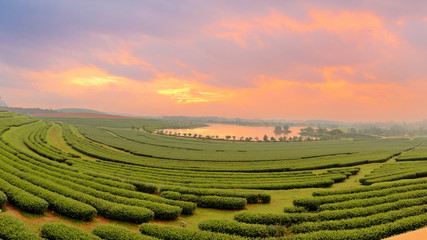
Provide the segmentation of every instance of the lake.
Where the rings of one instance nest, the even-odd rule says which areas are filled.
[[[183,135],[184,133],[194,135],[194,134],[206,136],[217,136],[224,139],[227,135],[232,136],[236,136],[236,140],[243,136],[244,138],[249,137],[263,139],[264,135],[267,135],[269,138],[272,137],[278,138],[284,136],[287,138],[296,136],[299,137],[300,129],[305,128],[305,126],[291,127],[288,129],[292,132],[288,134],[274,134],[274,126],[245,126],[229,124],[208,124],[208,126],[204,127],[189,129],[163,129],[163,132],[181,133],[179,134]]]

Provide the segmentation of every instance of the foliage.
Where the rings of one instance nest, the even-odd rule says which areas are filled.
[[[157,239],[155,238],[141,234],[113,224],[105,224],[103,225],[99,225],[95,227],[92,231],[95,235],[103,239],[110,240],[119,240],[117,239],[124,240],[153,240]]]
[[[88,233],[81,229],[65,223],[59,222],[50,222],[43,224],[41,228],[41,233],[42,237],[51,240],[68,240],[72,239],[75,240],[98,240],[102,239],[95,235]]]
[[[25,226],[23,222],[19,219],[13,216],[4,214],[0,214],[0,238],[4,239],[15,240],[23,240],[21,239],[36,240],[41,239],[33,232]]]

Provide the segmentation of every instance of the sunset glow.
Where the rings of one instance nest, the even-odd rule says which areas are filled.
[[[151,116],[184,115],[296,120],[313,119],[363,121],[415,121],[427,118],[427,94],[427,19],[425,15],[427,4],[422,1],[413,4],[403,1],[392,2],[384,1],[352,2],[320,1],[267,1],[251,2],[241,1],[155,2],[148,4],[144,1],[124,3],[113,1],[96,1],[89,3],[85,1],[33,1],[24,9],[19,0],[0,3],[0,98],[10,106],[22,107],[59,108],[72,107]]]

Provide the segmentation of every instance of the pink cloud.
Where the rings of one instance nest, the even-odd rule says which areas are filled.
[[[304,21],[297,20],[276,11],[272,11],[269,15],[260,17],[232,18],[215,23],[209,28],[208,33],[220,38],[226,38],[231,39],[243,47],[247,46],[247,39],[251,38],[255,38],[259,45],[262,46],[261,35],[273,35],[284,31],[296,33],[311,32],[318,30],[332,32],[339,34],[350,31],[363,33],[367,32],[372,37],[380,41],[385,41],[396,45],[398,41],[397,37],[385,29],[383,22],[374,14],[370,12],[350,11],[314,10],[310,10],[308,19]]]

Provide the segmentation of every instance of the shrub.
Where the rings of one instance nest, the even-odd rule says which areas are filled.
[[[201,196],[199,199],[198,205],[199,207],[212,208],[220,209],[235,210],[240,210],[246,207],[247,201],[245,198],[223,197],[215,196]]]
[[[1,191],[0,192],[0,208],[1,208],[5,205],[7,201],[7,197],[5,193]]]
[[[42,240],[37,235],[25,226],[23,222],[19,219],[13,216],[4,214],[0,214],[0,239],[20,240],[24,239],[27,240]]]
[[[25,191],[10,184],[2,179],[0,179],[0,190],[3,190],[7,194],[9,202],[13,204],[23,210],[30,213],[40,214],[46,212],[48,207],[48,203],[43,199],[33,195]],[[0,206],[2,205],[0,199]],[[0,198],[2,198],[0,193]]]
[[[161,197],[163,197],[168,199],[177,200],[181,200],[181,194],[178,192],[169,191],[165,191],[161,193]]]
[[[98,240],[102,239],[95,235],[89,233],[79,228],[75,227],[71,225],[60,222],[48,222],[50,223],[46,223],[41,226],[41,233],[42,237],[51,240],[71,240],[69,239],[78,240]]]
[[[308,212],[308,210],[306,208],[298,206],[294,206],[292,207],[285,207],[284,210],[285,213],[297,213]]]
[[[76,219],[86,221],[90,221],[97,214],[97,210],[93,207],[89,205],[75,200],[70,198],[65,197],[57,193],[52,192],[40,187],[23,180],[15,176],[0,169],[0,173],[2,174],[2,178],[6,180],[12,184],[28,192],[45,200],[49,203],[49,207],[53,210],[66,216]],[[4,167],[7,165],[2,165],[0,166]]]
[[[234,220],[241,222],[253,224],[275,225],[287,225],[291,224],[292,220],[289,214],[275,213],[267,213],[263,214],[261,213],[241,212],[243,213],[238,213],[234,215]]]
[[[132,231],[122,227],[112,224],[106,224],[104,225],[99,225],[93,229],[92,233],[103,239],[110,240],[119,240],[117,239],[124,240],[153,240],[157,239],[137,232]]]
[[[292,233],[300,233],[317,231],[322,230],[336,230],[345,229],[366,228],[371,226],[393,222],[402,218],[407,217],[421,215],[427,213],[427,205],[421,206],[414,206],[406,208],[402,208],[397,210],[360,217],[344,219],[325,221],[307,222],[291,226]]]
[[[243,237],[211,232],[187,228],[181,228],[169,226],[163,226],[147,223],[145,223],[140,225],[140,232],[143,234],[152,236],[160,239],[181,240],[239,240],[248,239]]]
[[[197,203],[199,198],[198,196],[191,194],[183,194],[182,193],[181,198],[182,201],[191,202]]]
[[[139,191],[147,193],[153,194],[157,192],[158,192],[158,186],[153,184],[147,183],[145,183],[133,181],[129,183],[131,183],[136,186],[137,191]]]
[[[250,224],[233,221],[227,220],[207,220],[199,223],[199,229],[206,231],[237,235],[245,237],[258,238],[262,238],[276,236],[282,236],[285,232],[285,228],[280,226],[271,226],[256,224]]]
[[[174,186],[164,186],[160,188],[160,192],[169,191],[173,191],[178,192],[182,194],[192,194],[198,196],[214,196],[231,197],[246,198],[247,203],[256,203],[260,202],[265,203],[269,203],[271,199],[270,195],[266,193],[244,192],[233,190],[217,189],[197,188],[193,188]]]
[[[316,240],[320,239],[339,240],[346,239],[369,240],[378,240],[382,239],[409,231],[417,229],[423,227],[427,224],[427,218],[426,214],[416,216],[403,218],[394,222],[374,226],[366,228],[346,230],[330,230],[318,231],[301,234],[292,235],[286,238],[288,240]]]

